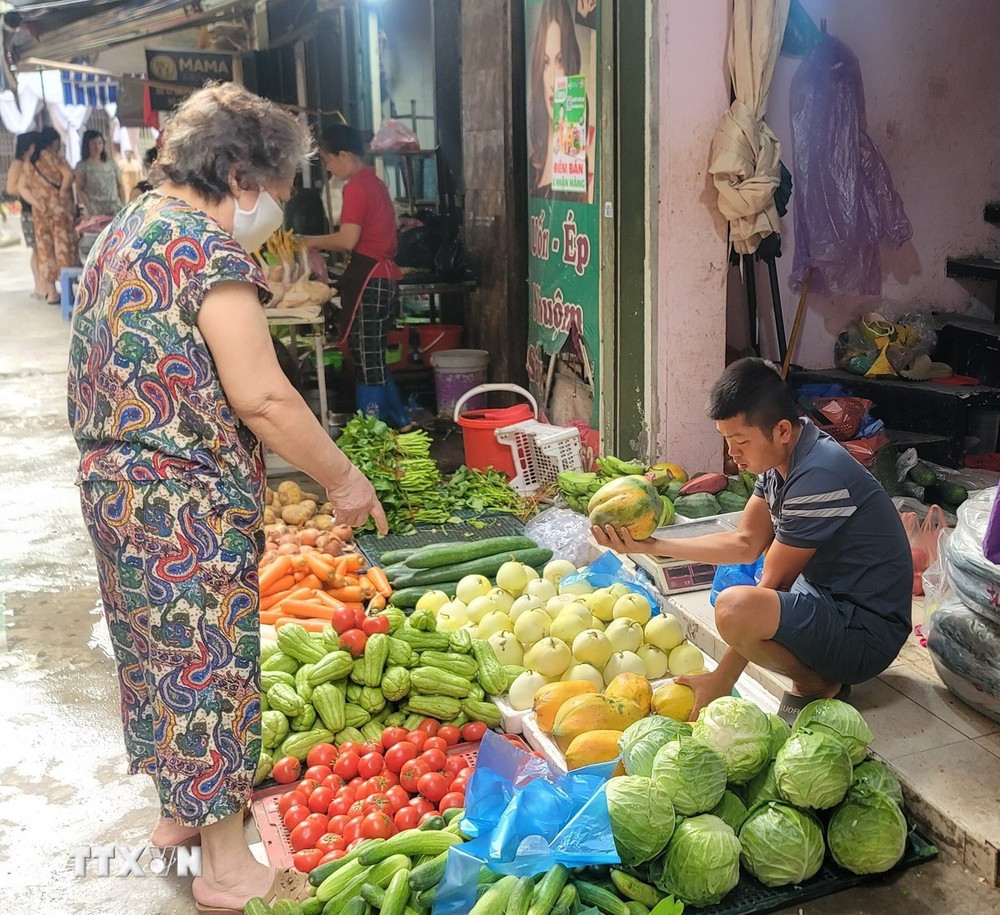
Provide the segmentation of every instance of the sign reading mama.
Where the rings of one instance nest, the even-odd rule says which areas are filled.
[[[227,53],[192,51],[158,51],[146,49],[148,78],[159,83],[174,83],[180,86],[199,88],[209,81],[231,81],[233,77],[233,56]],[[178,105],[189,93],[161,88],[150,87],[150,101],[152,109],[158,111],[169,111]]]

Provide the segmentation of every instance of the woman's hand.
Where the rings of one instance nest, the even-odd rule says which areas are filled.
[[[388,526],[385,514],[372,485],[357,468],[352,465],[350,470],[338,486],[326,488],[327,499],[333,504],[335,522],[339,524],[346,524],[352,527],[361,527],[370,516],[375,522],[377,530],[382,534],[388,533]]]

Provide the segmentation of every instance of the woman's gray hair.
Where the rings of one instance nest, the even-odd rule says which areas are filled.
[[[163,132],[151,180],[154,185],[167,181],[190,186],[213,203],[218,203],[231,193],[231,180],[235,180],[241,188],[256,189],[274,181],[292,179],[302,159],[313,154],[313,144],[308,128],[283,109],[234,83],[213,84],[194,93],[179,106]]]

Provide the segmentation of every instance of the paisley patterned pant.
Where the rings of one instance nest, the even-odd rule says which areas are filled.
[[[138,484],[119,481],[81,483],[83,515],[95,548],[102,598],[118,670],[124,737],[132,773],[146,773],[155,779],[163,812],[185,825],[203,827],[247,807],[261,747],[259,683],[259,601],[257,579],[259,508],[251,503],[223,506],[210,489],[169,480]]]

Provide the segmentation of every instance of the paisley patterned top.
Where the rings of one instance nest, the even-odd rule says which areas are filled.
[[[97,239],[81,275],[73,317],[68,378],[69,421],[82,456],[77,481],[120,480],[138,483],[172,479],[203,485],[225,503],[250,498],[261,504],[265,477],[262,449],[251,431],[235,416],[223,391],[213,359],[195,322],[205,294],[219,282],[238,281],[256,284],[262,303],[270,297],[262,272],[243,247],[206,214],[177,199],[149,193],[126,206]]]

